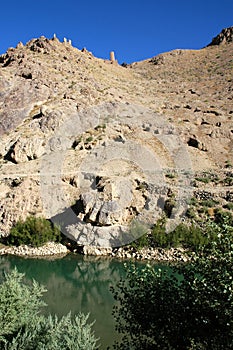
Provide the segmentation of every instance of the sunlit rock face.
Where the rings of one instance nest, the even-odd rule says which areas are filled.
[[[25,45],[19,43],[16,48],[9,48],[0,59],[0,233],[6,235],[18,219],[25,219],[29,214],[53,218],[58,216],[67,217],[67,208],[72,210],[72,220],[66,224],[66,233],[72,238],[84,243],[87,232],[101,236],[104,231],[104,243],[110,231],[116,235],[125,231],[135,218],[146,224],[153,224],[164,210],[166,203],[178,198],[180,203],[185,202],[186,193],[182,194],[186,172],[193,173],[212,169],[221,175],[226,162],[233,163],[232,86],[232,27],[223,30],[213,41],[211,46],[198,50],[176,50],[142,61],[122,66],[93,56],[90,52],[73,47],[71,43],[43,37],[31,40]],[[227,192],[231,193],[231,187],[215,191],[221,204],[226,204]],[[177,209],[176,215],[182,218],[182,210]]]

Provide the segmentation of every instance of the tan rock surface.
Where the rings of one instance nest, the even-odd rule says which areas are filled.
[[[143,157],[147,159],[148,164],[152,162],[149,153],[158,161],[160,171],[177,170],[174,160],[178,154],[175,148],[170,152],[169,140],[173,141],[179,136],[182,148],[190,156],[193,172],[211,169],[221,172],[226,161],[233,162],[233,46],[231,29],[222,32],[212,45],[199,50],[175,50],[143,61],[130,64],[125,67],[95,57],[86,50],[79,50],[66,43],[62,43],[56,38],[50,40],[42,37],[10,49],[0,58],[0,232],[6,234],[17,219],[32,214],[48,216],[43,205],[43,196],[41,192],[41,166],[46,171],[45,155],[51,153],[51,158],[47,158],[48,170],[56,169],[57,161],[52,152],[57,149],[62,156],[64,141],[66,154],[61,164],[61,174],[55,174],[54,181],[59,177],[64,195],[57,189],[57,196],[68,206],[79,200],[84,192],[80,185],[80,166],[88,164],[86,160],[92,157],[101,158],[101,146],[108,150],[108,159],[96,175],[105,180],[104,188],[99,199],[108,203],[119,196],[119,188],[126,194],[127,181],[131,183],[129,203],[120,195],[124,210],[107,218],[102,207],[97,210],[94,221],[97,225],[113,225],[118,221],[123,225],[146,205],[153,209],[152,201],[159,197],[153,197],[149,179],[145,178],[144,169],[136,166],[135,155],[131,154],[131,162],[125,159],[123,147],[128,145],[137,144]],[[177,181],[164,178],[165,185],[176,191]],[[69,128],[74,129],[74,135],[64,138],[70,120]],[[84,217],[88,214],[91,222],[91,212],[79,211],[78,215]],[[59,214],[62,209],[58,206],[54,211],[54,215]],[[125,183],[121,182],[117,174],[124,177]],[[168,190],[162,197],[167,200]],[[91,211],[94,218],[94,204]],[[110,152],[111,146],[115,150]],[[115,175],[116,181],[112,180]]]

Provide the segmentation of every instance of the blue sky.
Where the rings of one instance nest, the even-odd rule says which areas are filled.
[[[8,47],[15,47],[19,41],[25,43],[31,39],[42,35],[51,38],[55,32],[60,40],[66,37],[72,40],[74,46],[80,49],[85,47],[98,57],[108,58],[110,50],[114,50],[119,63],[126,62],[128,63],[148,58],[173,49],[181,48],[198,49],[206,45],[225,27],[233,26],[233,0],[223,0],[219,1],[213,0],[127,0],[90,0],[84,1],[76,0],[39,0],[10,0],[1,2],[0,11],[1,24],[0,47],[0,54],[5,52]]]

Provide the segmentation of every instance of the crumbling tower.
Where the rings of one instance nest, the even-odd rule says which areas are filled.
[[[115,55],[114,51],[111,51],[110,54],[110,60],[111,62],[115,62]]]

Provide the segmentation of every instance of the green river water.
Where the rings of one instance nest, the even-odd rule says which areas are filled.
[[[99,337],[101,345],[100,350],[105,349],[113,344],[114,340],[117,340],[119,336],[115,331],[114,320],[112,316],[112,308],[115,302],[113,298],[112,294],[109,290],[110,286],[114,286],[119,279],[125,275],[124,263],[121,260],[91,257],[85,257],[78,255],[70,254],[62,258],[50,259],[22,258],[11,256],[1,256],[0,272],[2,276],[4,270],[8,272],[16,266],[19,271],[25,273],[26,279],[35,279],[46,287],[49,291],[44,295],[44,299],[48,306],[44,310],[45,314],[51,313],[60,316],[64,315],[71,311],[75,314],[81,311],[86,314],[90,313],[90,321],[96,320],[93,328],[97,337]]]

